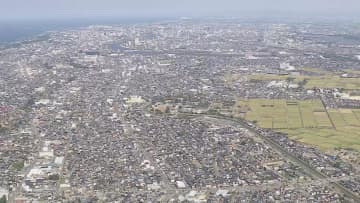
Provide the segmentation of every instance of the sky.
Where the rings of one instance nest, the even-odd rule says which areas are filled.
[[[311,16],[323,16],[336,18],[339,17],[350,17],[360,15],[360,0],[0,0],[0,19],[41,19],[86,18],[109,17],[138,18],[151,17],[229,17],[241,17],[246,15],[267,17],[273,15]]]

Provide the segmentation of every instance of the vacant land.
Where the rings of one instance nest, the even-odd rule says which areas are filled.
[[[293,101],[281,100],[257,99],[251,99],[249,100],[238,100],[233,109],[233,116],[245,118],[245,119],[256,122],[260,127],[273,129],[280,132],[287,133],[292,139],[319,147],[324,150],[329,150],[337,148],[345,148],[359,150],[360,152],[360,109],[331,109],[327,111],[320,100]]]

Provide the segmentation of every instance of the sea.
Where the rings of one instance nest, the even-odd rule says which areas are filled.
[[[23,41],[32,39],[39,35],[44,34],[49,31],[60,31],[68,29],[73,29],[82,27],[86,27],[92,25],[113,25],[136,24],[147,23],[164,22],[178,20],[175,18],[134,18],[126,19],[123,18],[119,19],[82,19],[50,20],[7,20],[9,21],[0,20],[0,46],[10,45],[10,44]]]

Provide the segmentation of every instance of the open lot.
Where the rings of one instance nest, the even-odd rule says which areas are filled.
[[[233,109],[233,117],[242,117],[248,120],[256,122],[260,127],[273,129],[277,131],[289,134],[290,138],[308,144],[316,146],[324,150],[329,150],[337,148],[346,148],[360,151],[360,109],[332,109],[326,110],[320,100],[293,101],[281,100],[257,99],[252,99],[248,100],[238,100]]]

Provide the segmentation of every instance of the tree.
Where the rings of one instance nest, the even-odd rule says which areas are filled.
[[[3,195],[0,199],[0,203],[7,203],[7,200],[5,195]]]
[[[289,83],[295,80],[296,79],[292,77],[288,77],[287,76],[286,81]]]
[[[24,167],[24,160],[19,160],[21,161],[18,161],[13,164],[13,168],[18,171],[22,170]]]
[[[48,178],[50,180],[54,180],[55,181],[59,180],[60,176],[57,174],[51,174],[53,175],[49,175]]]

